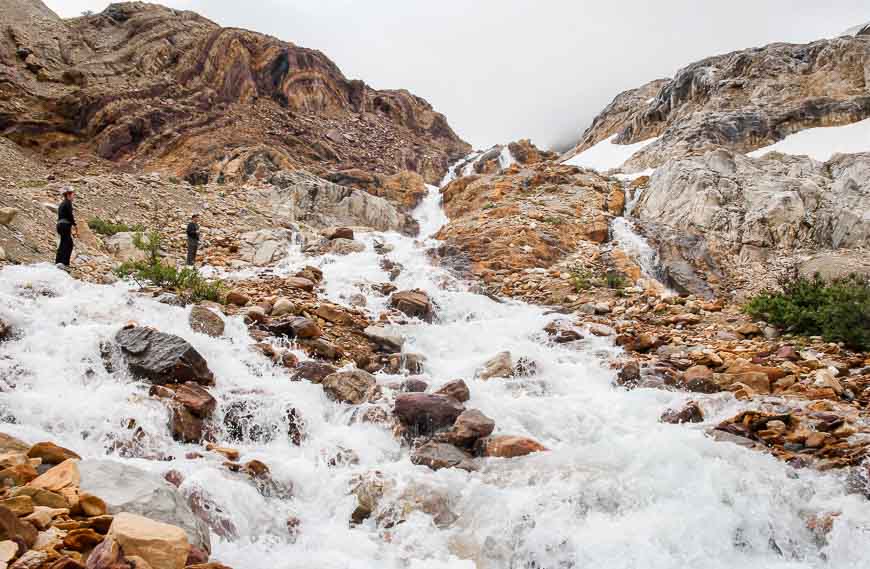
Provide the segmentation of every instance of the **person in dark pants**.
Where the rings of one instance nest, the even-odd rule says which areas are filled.
[[[69,267],[71,256],[74,246],[73,236],[78,237],[78,231],[74,215],[73,204],[75,193],[72,187],[67,186],[61,189],[63,200],[58,209],[58,219],[56,229],[59,236],[60,240],[55,259],[55,263],[65,269]]]
[[[187,259],[186,264],[189,266],[195,266],[196,256],[199,244],[200,235],[198,221],[199,223],[199,214],[193,214],[186,230],[187,236]]]

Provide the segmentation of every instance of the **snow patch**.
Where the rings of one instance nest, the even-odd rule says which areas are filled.
[[[613,142],[617,135],[614,135],[567,160],[565,164],[592,169],[602,172],[620,167],[637,152],[656,141],[658,137],[651,138],[634,144],[626,145],[620,145]]]
[[[770,152],[777,152],[794,155],[806,155],[816,160],[824,162],[829,160],[835,154],[840,153],[847,154],[865,152],[870,152],[870,118],[844,126],[811,128],[797,132],[776,143],[751,152],[747,155],[756,158],[761,157]]]

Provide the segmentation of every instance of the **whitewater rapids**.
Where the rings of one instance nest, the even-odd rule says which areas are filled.
[[[190,308],[171,307],[132,292],[123,284],[103,286],[79,282],[49,265],[10,267],[0,272],[0,316],[20,334],[0,347],[0,430],[31,442],[50,440],[78,451],[84,458],[102,458],[113,442],[126,436],[131,419],[145,431],[144,451],[172,460],[123,459],[159,474],[173,468],[185,474],[181,492],[206,491],[236,527],[238,538],[229,540],[212,535],[213,558],[237,569],[382,568],[651,569],[756,567],[765,569],[870,567],[870,550],[865,543],[870,522],[870,509],[862,496],[846,494],[837,476],[793,469],[769,456],[705,437],[704,429],[733,413],[736,406],[727,394],[704,401],[707,423],[688,426],[659,423],[660,413],[687,400],[686,394],[644,389],[627,391],[611,386],[615,373],[606,364],[617,352],[606,340],[592,337],[572,346],[550,344],[542,328],[556,317],[543,308],[512,301],[500,303],[478,293],[430,262],[425,251],[437,244],[431,237],[445,221],[436,187],[415,212],[423,238],[414,239],[393,233],[359,233],[365,252],[308,259],[295,248],[275,271],[289,274],[305,263],[322,267],[326,296],[339,303],[388,279],[373,248],[376,241],[395,247],[387,257],[405,266],[395,285],[426,290],[438,307],[436,324],[415,323],[396,328],[406,337],[405,351],[426,355],[425,377],[433,389],[454,378],[465,378],[472,393],[466,408],[477,408],[496,421],[496,434],[525,435],[542,442],[551,451],[514,459],[488,459],[479,473],[453,469],[436,471],[410,464],[407,451],[384,427],[351,423],[352,407],[329,401],[317,384],[289,381],[288,374],[256,351],[241,318],[228,318],[225,336],[217,339],[192,332],[187,323]],[[265,498],[245,481],[227,475],[219,456],[188,461],[184,455],[201,447],[173,442],[167,427],[168,414],[164,404],[147,396],[147,387],[121,372],[109,373],[101,364],[101,348],[128,319],[186,338],[205,357],[216,376],[217,422],[239,397],[257,404],[258,419],[286,432],[286,407],[299,408],[306,423],[306,438],[298,448],[284,438],[238,445],[244,461],[258,458],[268,464],[276,480],[294,485],[292,499]],[[396,482],[387,502],[405,491],[443,497],[457,521],[439,529],[431,516],[417,511],[392,529],[378,528],[374,519],[352,528],[348,522],[357,500],[347,492],[352,477],[376,470]],[[473,374],[487,359],[504,350],[537,361],[537,374],[530,378],[478,381]],[[806,528],[807,515],[840,512],[824,544]],[[333,466],[329,459],[344,448],[354,451],[360,460]],[[285,526],[290,515],[301,520],[299,537],[292,543]],[[384,308],[386,299],[370,293],[367,307],[374,315]],[[398,377],[379,374],[379,383],[390,383]]]

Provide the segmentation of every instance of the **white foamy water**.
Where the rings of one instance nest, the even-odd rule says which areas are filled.
[[[628,392],[612,387],[613,371],[605,364],[615,351],[604,339],[592,337],[572,345],[551,345],[541,329],[555,317],[541,308],[517,302],[500,303],[478,294],[428,260],[425,250],[438,244],[429,237],[444,220],[435,188],[416,212],[424,238],[414,239],[394,234],[362,234],[366,252],[307,260],[295,252],[279,270],[290,272],[295,264],[319,264],[324,270],[327,296],[342,303],[361,290],[369,296],[368,310],[377,315],[386,301],[370,292],[371,284],[388,280],[373,249],[376,240],[395,248],[387,256],[405,267],[395,285],[426,290],[439,307],[436,324],[417,322],[396,328],[407,337],[406,350],[426,355],[425,378],[434,388],[458,376],[467,379],[472,395],[468,408],[478,408],[496,421],[496,433],[531,436],[552,450],[518,459],[489,459],[480,471],[434,470],[410,464],[407,451],[382,427],[351,423],[352,407],[328,401],[318,385],[292,381],[253,349],[241,320],[229,318],[226,337],[216,340],[189,330],[187,309],[167,306],[128,292],[122,285],[110,287],[84,284],[49,266],[7,268],[0,273],[0,314],[21,334],[0,346],[0,377],[16,386],[0,392],[4,431],[31,441],[53,440],[91,458],[101,457],[131,418],[146,431],[146,450],[175,457],[166,461],[132,460],[157,473],[176,467],[188,476],[181,490],[205,489],[237,528],[237,539],[214,539],[214,557],[237,569],[330,568],[605,568],[610,569],[867,567],[870,551],[863,545],[870,527],[870,509],[863,498],[845,493],[837,477],[792,469],[770,457],[707,438],[703,429],[733,412],[733,406],[709,405],[707,425],[677,426],[658,423],[661,411],[684,402],[688,395],[645,389]],[[261,459],[271,467],[275,478],[295,486],[291,499],[264,498],[242,479],[227,474],[217,458],[186,460],[183,453],[199,448],[174,442],[168,435],[164,405],[147,397],[147,387],[119,372],[109,373],[100,364],[100,346],[130,319],[185,337],[204,355],[217,378],[218,417],[239,397],[257,406],[257,422],[277,427],[272,442],[232,443],[243,451],[242,460]],[[373,518],[352,529],[347,522],[356,502],[346,491],[353,476],[375,470],[395,481],[386,502],[407,491],[418,497],[441,496],[456,520],[439,528],[431,515],[416,510],[391,529],[378,528]],[[537,362],[538,374],[529,378],[475,380],[474,370],[504,349]],[[818,544],[805,526],[807,515],[839,511],[827,544]],[[299,408],[307,426],[303,444],[295,448],[285,437],[287,407]],[[344,447],[359,456],[359,463],[329,466],[329,458]],[[292,544],[284,525],[289,515],[301,519],[300,536]],[[396,378],[378,376],[384,384]]]

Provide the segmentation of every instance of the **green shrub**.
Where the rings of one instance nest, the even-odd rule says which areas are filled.
[[[745,307],[745,311],[753,317],[760,318],[786,331],[798,334],[821,336],[827,341],[840,342],[853,349],[870,350],[870,279],[855,275],[827,282],[817,275],[812,279],[794,278],[781,283],[782,292],[765,291],[751,299]]]
[[[194,301],[206,300],[221,302],[224,295],[225,285],[219,280],[206,280],[194,267],[184,267],[180,269],[174,266],[163,262],[160,256],[162,238],[158,232],[152,230],[147,236],[140,232],[134,234],[133,243],[136,248],[146,253],[146,260],[125,261],[115,270],[115,274],[121,278],[134,280],[141,285],[148,284],[159,287],[170,289]]]
[[[624,276],[619,273],[610,271],[606,275],[606,283],[608,288],[613,289],[621,290],[627,286],[627,282]]]
[[[138,224],[131,226],[124,223],[118,223],[107,221],[97,217],[88,221],[89,228],[96,233],[101,235],[110,236],[124,232],[143,232],[145,227],[140,224]]]
[[[592,288],[594,285],[594,276],[592,272],[586,268],[578,264],[573,264],[569,270],[570,278],[576,292],[580,292]]]

